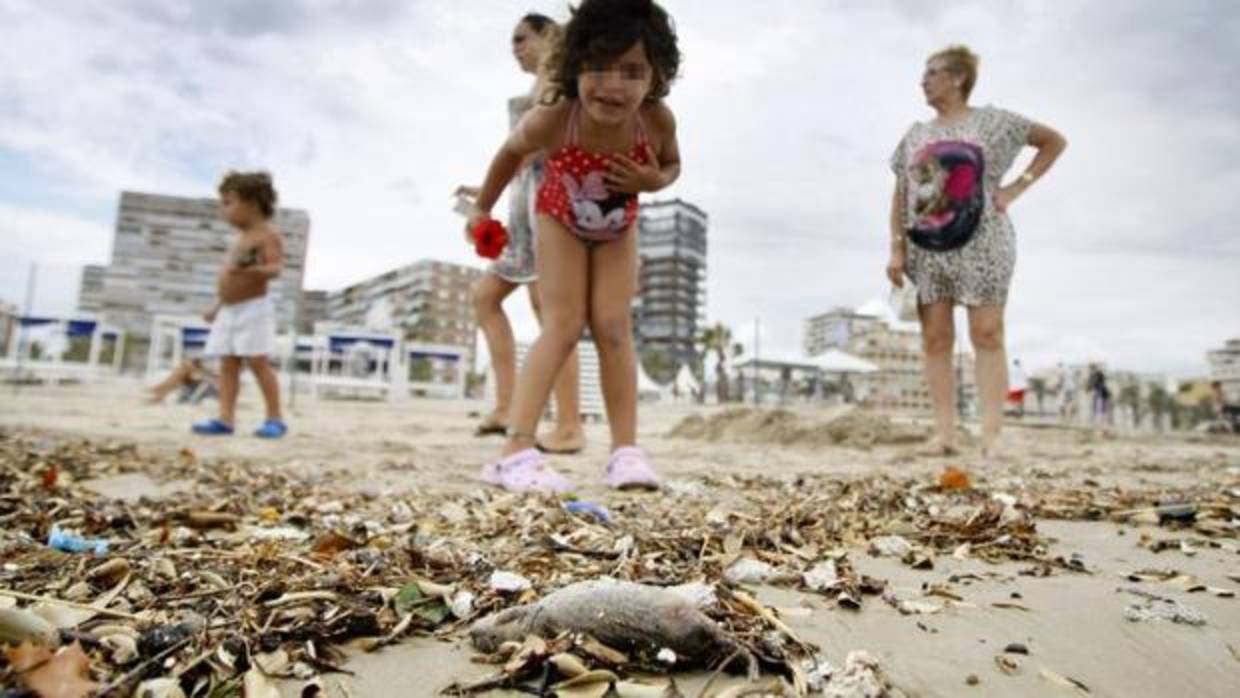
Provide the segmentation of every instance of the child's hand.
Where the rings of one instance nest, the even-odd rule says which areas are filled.
[[[646,147],[647,164],[640,164],[625,155],[616,155],[611,158],[608,172],[605,179],[609,189],[613,191],[631,194],[657,191],[663,187],[663,179],[657,156],[648,143]]]
[[[490,219],[491,217],[490,213],[476,210],[466,219],[464,235],[466,243],[472,246],[476,243],[473,232],[478,225]]]

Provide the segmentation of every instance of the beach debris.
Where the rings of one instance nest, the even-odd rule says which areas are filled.
[[[564,509],[570,513],[588,516],[593,518],[599,522],[604,524],[610,522],[611,514],[606,508],[591,502],[579,500],[571,500],[564,503]]]
[[[962,470],[952,466],[947,466],[940,474],[938,479],[939,487],[943,490],[947,491],[958,490],[966,490],[971,488],[971,480],[968,474]]]
[[[1027,645],[1020,643],[1010,643],[1004,647],[1004,652],[1010,654],[1014,654],[1029,655],[1030,653]]]
[[[1000,497],[980,487],[946,491],[921,475],[896,473],[783,475],[716,472],[679,481],[675,494],[654,498],[597,499],[612,515],[606,526],[590,513],[573,513],[554,500],[488,490],[393,499],[350,488],[348,465],[299,468],[230,458],[208,459],[0,428],[1,609],[35,614],[45,625],[34,635],[56,643],[80,638],[92,661],[91,674],[113,695],[131,695],[141,681],[167,674],[193,695],[236,695],[250,666],[259,665],[266,676],[305,679],[340,668],[343,648],[375,650],[413,635],[452,637],[470,626],[580,582],[625,582],[660,589],[696,609],[763,668],[788,678],[793,693],[808,682],[817,654],[786,625],[798,613],[857,612],[866,596],[885,592],[887,583],[858,573],[845,551],[865,550],[876,537],[900,536],[914,549],[910,564],[933,564],[935,556],[958,554],[973,563],[1017,563],[1039,575],[1088,571],[1082,560],[1056,557],[1035,523],[1039,519],[1131,521],[1130,512],[1169,502],[1191,502],[1199,510],[1192,524],[1172,523],[1196,550],[1232,550],[1240,529],[1237,497],[1211,478],[1213,461],[1199,465],[1204,476],[1185,486],[1086,486],[1028,467],[995,479]],[[676,655],[675,670],[696,663],[695,655],[667,642],[630,649],[584,633],[569,632],[529,645],[519,637],[479,661],[490,663],[491,673],[459,686],[511,687],[541,680],[551,656],[571,653],[589,672],[668,668],[658,657],[665,648]],[[775,573],[762,583],[815,593],[800,606],[777,613],[731,585],[724,574],[742,558],[766,565]],[[79,484],[131,474],[186,483],[175,498],[113,501]],[[798,433],[809,421],[752,414],[755,444],[791,426],[802,444],[833,442],[829,434]],[[929,612],[933,603],[960,604],[960,592],[930,584],[919,598],[896,598],[913,614]],[[74,554],[43,545],[54,527],[84,541]],[[839,424],[855,430],[846,443],[879,422],[863,414]],[[961,585],[1006,578],[963,573],[951,577]],[[54,491],[41,480],[51,462],[59,469]],[[99,541],[108,544],[100,560],[87,559]],[[876,428],[874,444],[893,435]]]
[[[54,645],[58,636],[57,627],[40,616],[25,609],[13,608],[0,609],[0,643],[5,643],[17,645],[27,641],[31,641],[45,645]]]
[[[1176,523],[1191,523],[1195,521],[1198,513],[1198,509],[1196,505],[1190,502],[1180,502],[1160,505],[1156,510],[1159,524]]]
[[[512,572],[504,571],[496,571],[491,574],[488,584],[492,590],[505,593],[516,593],[525,591],[531,588],[531,583],[529,579],[521,575]]]
[[[169,678],[160,678],[144,681],[138,686],[134,693],[134,698],[187,698],[178,680]]]
[[[109,543],[104,539],[87,539],[77,534],[67,531],[61,530],[58,526],[54,525],[48,535],[47,543],[48,547],[68,553],[81,553],[92,552],[97,556],[107,555]]]
[[[1019,675],[1022,670],[1020,663],[1015,659],[1004,654],[1000,654],[995,656],[994,660],[997,667],[1000,672],[1006,675],[1012,676]]]
[[[1133,622],[1164,620],[1194,626],[1204,626],[1208,621],[1204,613],[1172,598],[1162,596],[1134,588],[1122,588],[1118,591],[1141,597],[1145,601],[1125,607],[1123,614],[1126,620]]]
[[[975,686],[980,684],[980,678],[975,674],[969,674],[965,680],[966,685]]]
[[[772,579],[777,573],[775,569],[767,563],[748,557],[743,557],[738,559],[724,571],[723,575],[726,580],[735,584],[760,584]]]
[[[945,608],[941,605],[922,601],[902,599],[892,592],[887,592],[882,595],[883,600],[898,611],[903,615],[930,615],[942,612]]]
[[[1092,693],[1088,686],[1079,680],[1072,677],[1065,676],[1045,668],[1039,670],[1039,676],[1043,679],[1057,686],[1070,689],[1079,694],[1087,695]]]
[[[94,695],[99,686],[89,678],[90,660],[78,643],[61,648],[54,653],[43,652],[35,648],[28,649],[16,661],[9,655],[10,660],[18,669],[20,683],[41,698],[86,698]]]
[[[877,659],[865,650],[856,650],[848,653],[842,668],[837,672],[833,673],[823,689],[824,698],[884,698],[889,695],[891,686]]]
[[[913,552],[914,546],[903,537],[894,535],[878,537],[870,541],[870,553],[879,557],[894,557],[901,558]]]

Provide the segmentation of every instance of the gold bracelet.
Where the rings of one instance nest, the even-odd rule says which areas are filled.
[[[1032,184],[1036,181],[1036,176],[1030,171],[1026,171],[1019,177],[1017,181],[1021,184],[1027,187]]]

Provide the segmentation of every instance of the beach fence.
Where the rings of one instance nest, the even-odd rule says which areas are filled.
[[[392,333],[321,323],[312,335],[281,334],[277,337],[275,354],[271,357],[284,391],[309,394],[317,398],[343,398],[387,400],[418,396],[452,399],[464,397],[468,351],[465,347],[407,342]],[[187,316],[157,316],[152,323],[146,371],[148,382],[161,380],[184,362],[202,356],[210,329],[201,319]],[[253,380],[248,372],[243,372],[243,380]]]
[[[92,317],[62,317],[21,315],[16,317],[4,358],[0,360],[0,377],[13,382],[94,382],[118,375],[121,369],[125,343],[125,332]]]

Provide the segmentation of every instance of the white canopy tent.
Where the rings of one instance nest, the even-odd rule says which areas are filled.
[[[812,361],[817,367],[825,373],[846,374],[852,373],[857,374],[873,373],[878,371],[879,367],[873,363],[838,349],[834,348],[816,357]]]
[[[653,380],[646,371],[640,361],[637,363],[637,378],[639,399],[651,401],[658,401],[662,400],[667,389]]]
[[[699,383],[693,374],[689,366],[687,364],[682,365],[671,387],[671,392],[675,400],[683,401],[693,400],[701,388]]]

